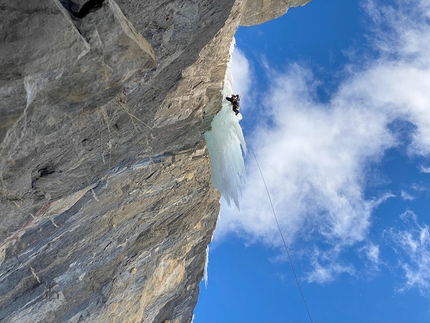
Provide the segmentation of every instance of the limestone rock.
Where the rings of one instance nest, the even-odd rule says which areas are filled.
[[[0,322],[191,322],[203,273],[207,246],[210,242],[219,212],[219,194],[211,184],[210,162],[204,139],[213,117],[221,107],[223,81],[231,42],[240,20],[243,1],[179,0],[105,0],[102,7],[81,19],[72,18],[58,0],[0,0],[0,314]]]
[[[246,0],[246,4],[242,14],[242,17],[240,23],[243,26],[250,26],[260,24],[265,22],[279,17],[285,14],[290,7],[303,6],[311,0]]]

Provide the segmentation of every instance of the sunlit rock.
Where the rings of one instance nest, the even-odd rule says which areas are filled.
[[[212,186],[210,161],[204,134],[210,129],[214,115],[221,110],[230,45],[241,18],[244,2],[229,0],[221,1],[105,0],[102,5],[78,20],[57,0],[23,1],[0,0],[0,322],[191,322],[207,257],[206,252],[218,217],[220,193]],[[77,6],[86,2],[75,0]]]

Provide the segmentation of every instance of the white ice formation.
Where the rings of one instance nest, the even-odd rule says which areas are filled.
[[[232,199],[239,209],[239,197],[241,189],[241,185],[245,177],[245,166],[242,151],[246,154],[246,145],[241,127],[239,122],[242,118],[241,114],[236,115],[232,110],[231,103],[224,98],[234,93],[232,87],[233,81],[229,62],[227,69],[222,92],[223,98],[222,108],[214,118],[211,124],[211,129],[205,133],[205,136],[211,160],[212,174],[212,179],[214,187],[220,190],[222,195],[229,205]],[[235,45],[233,41],[230,52],[230,57]]]

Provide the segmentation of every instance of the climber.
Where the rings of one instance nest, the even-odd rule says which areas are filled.
[[[227,97],[225,98],[233,104],[238,104],[238,103],[240,100],[240,98],[238,94],[236,95],[232,94],[231,97]]]
[[[232,94],[231,97],[226,97],[227,100],[231,102],[232,106],[232,109],[235,113],[235,115],[238,115],[239,113],[240,106],[238,102],[240,101],[240,98],[238,94],[236,95]]]
[[[100,8],[101,8],[102,4],[103,4],[104,0],[90,0],[83,4],[79,10],[76,9],[79,8],[79,5],[70,0],[60,0],[60,1],[64,8],[66,8],[74,18],[81,18],[85,17],[88,13],[96,10]]]

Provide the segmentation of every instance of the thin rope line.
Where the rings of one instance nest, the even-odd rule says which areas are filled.
[[[266,182],[259,164],[255,154],[254,151],[250,145],[249,146],[250,150],[251,150],[255,160],[258,168],[265,187],[267,195],[269,199],[274,217],[280,234],[285,248],[287,253],[288,259],[291,266],[294,277],[302,298],[304,304],[311,323],[313,323],[313,322],[307,303],[303,292],[300,284],[298,280],[296,272],[291,258],[289,250],[286,243],[280,226],[278,221],[274,207],[272,201]]]

